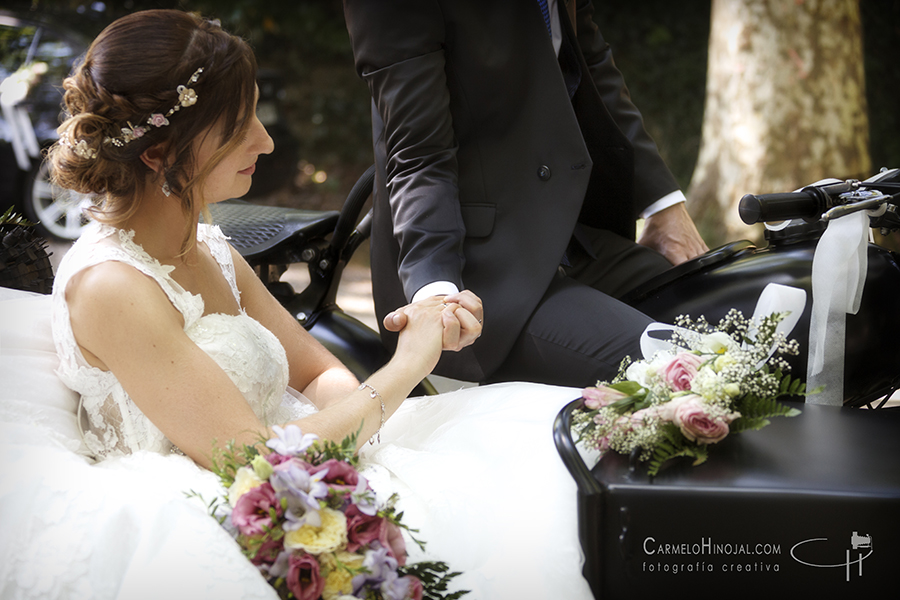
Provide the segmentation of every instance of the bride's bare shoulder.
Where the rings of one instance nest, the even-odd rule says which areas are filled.
[[[72,276],[66,285],[65,296],[73,326],[80,321],[93,323],[98,325],[125,317],[140,322],[164,316],[173,317],[179,314],[155,280],[132,266],[119,261],[106,261],[83,269]]]

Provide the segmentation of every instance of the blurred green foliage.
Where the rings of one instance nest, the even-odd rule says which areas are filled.
[[[340,2],[336,0],[141,0],[109,0],[103,3],[68,0],[10,0],[6,3],[46,11],[78,11],[93,15],[98,27],[125,13],[147,8],[182,8],[220,19],[225,28],[248,39],[255,49],[261,66],[279,69],[285,83],[285,106],[290,127],[300,142],[301,166],[296,186],[308,185],[301,168],[330,171],[326,183],[319,186],[324,193],[343,193],[372,158],[368,90],[356,75]],[[711,0],[639,0],[595,0],[595,21],[611,46],[618,66],[623,73],[634,100],[643,112],[647,127],[683,188],[688,185],[699,149],[704,97]],[[868,99],[871,123],[871,152],[874,165],[900,166],[900,116],[896,107],[900,92],[900,66],[897,50],[900,45],[900,0],[861,0],[864,31]]]

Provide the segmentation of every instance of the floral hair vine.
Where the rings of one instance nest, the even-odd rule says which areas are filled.
[[[169,118],[182,108],[194,105],[199,98],[192,86],[197,82],[204,69],[200,67],[192,75],[185,85],[180,85],[175,89],[178,93],[178,103],[165,113],[152,113],[146,121],[146,125],[135,126],[128,122],[126,127],[122,127],[120,136],[104,138],[102,143],[122,147],[146,134],[153,127],[160,128],[170,124]],[[73,144],[67,135],[61,143],[72,148],[73,152],[80,157],[91,160],[97,158],[97,150],[90,147],[84,139]]]

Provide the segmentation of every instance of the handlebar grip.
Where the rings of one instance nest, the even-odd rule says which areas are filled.
[[[796,218],[816,218],[823,212],[824,204],[820,195],[808,188],[799,192],[764,194],[755,195],[751,194],[744,195],[740,200],[739,209],[739,214],[743,222],[748,225],[761,222],[780,221]]]

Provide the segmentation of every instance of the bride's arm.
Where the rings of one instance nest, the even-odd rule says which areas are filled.
[[[182,317],[155,282],[127,265],[110,261],[84,270],[70,281],[66,296],[75,338],[89,362],[97,367],[112,371],[134,402],[165,436],[200,465],[209,467],[212,442],[222,445],[232,439],[239,443],[255,443],[260,436],[271,437],[271,432],[261,424],[240,392],[223,370],[184,333]],[[397,352],[387,366],[367,380],[377,390],[385,405],[385,418],[393,413],[413,388],[435,365],[441,351],[443,332],[459,328],[452,309],[435,300],[403,308],[409,322],[401,334]],[[361,428],[360,443],[377,431],[381,421],[381,402],[371,397],[371,390],[354,390],[316,414],[298,422],[304,432],[318,434],[321,438],[339,440]]]
[[[238,287],[241,293],[241,302],[247,313],[276,335],[284,348],[289,362],[291,387],[301,392],[321,410],[356,389],[359,383],[350,371],[297,322],[277,301],[268,291],[252,269],[236,250],[231,249]]]

